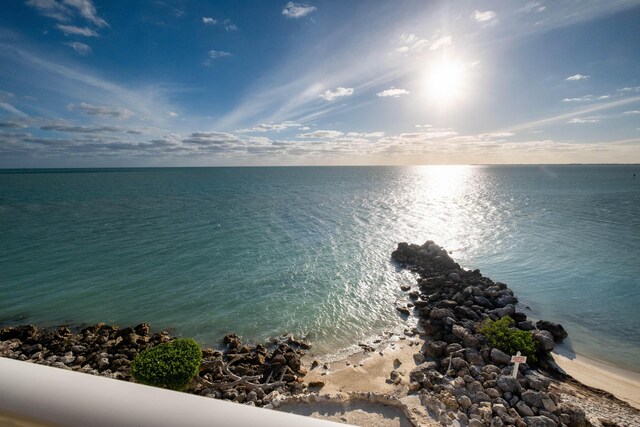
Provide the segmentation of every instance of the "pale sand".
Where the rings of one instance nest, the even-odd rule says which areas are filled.
[[[596,360],[577,354],[565,347],[560,346],[556,348],[552,354],[557,364],[568,374],[578,381],[588,386],[602,390],[610,393],[634,407],[640,410],[640,374],[631,371],[623,370]]]
[[[335,401],[318,401],[310,403],[292,403],[280,405],[279,410],[361,426],[384,427],[401,427],[414,425],[429,426],[440,426],[428,414],[417,396],[408,394],[410,381],[409,376],[411,370],[417,366],[412,356],[424,346],[424,340],[416,337],[395,336],[379,344],[374,351],[354,354],[344,359],[330,363],[328,370],[323,367],[322,359],[319,367],[310,370],[304,379],[306,384],[318,381],[326,383],[322,388],[309,388],[310,392],[316,391],[324,396],[328,396]],[[386,399],[366,399],[367,392],[386,396],[395,401],[388,404],[380,403]],[[400,380],[398,384],[389,381],[390,374],[394,369],[400,373]],[[305,360],[305,366],[309,367],[314,359]]]
[[[325,381],[325,386],[320,389],[321,393],[326,394],[357,392],[391,393],[396,394],[404,392],[408,389],[410,371],[417,366],[413,358],[414,353],[418,353],[425,341],[415,336],[401,340],[397,337],[392,337],[391,341],[382,344],[372,352],[357,353],[339,361],[331,363],[328,370],[324,369],[321,362],[319,367],[310,370],[304,379],[307,384],[316,381]],[[401,375],[401,382],[397,385],[387,381],[389,375],[395,368]],[[311,366],[311,361],[305,361],[305,366]]]

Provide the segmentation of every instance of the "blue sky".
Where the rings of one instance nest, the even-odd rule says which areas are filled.
[[[640,163],[640,1],[384,1],[193,1],[4,0],[0,12],[0,167],[178,166],[529,163]]]

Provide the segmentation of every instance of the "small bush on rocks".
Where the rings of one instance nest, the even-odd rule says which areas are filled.
[[[535,354],[536,350],[531,331],[527,331],[511,328],[515,321],[509,316],[505,316],[496,321],[488,320],[484,322],[480,331],[485,337],[491,346],[496,348],[508,354],[513,355],[518,351],[523,355],[528,357],[531,361],[535,362],[536,358]]]
[[[131,366],[131,372],[136,381],[145,384],[174,390],[183,391],[187,389],[194,377],[198,374],[202,358],[202,351],[194,339],[177,339],[176,340],[160,344],[144,351],[135,358]]]

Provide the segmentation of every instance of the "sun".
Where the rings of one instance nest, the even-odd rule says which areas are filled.
[[[468,79],[466,67],[463,63],[449,59],[443,59],[433,64],[428,68],[426,76],[427,96],[429,100],[439,105],[444,106],[455,104],[464,99],[467,93],[467,79]]]

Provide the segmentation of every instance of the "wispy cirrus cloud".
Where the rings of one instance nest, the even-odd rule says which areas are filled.
[[[72,48],[77,53],[81,55],[87,55],[91,53],[92,51],[91,47],[89,45],[79,42],[69,42],[64,44]]]
[[[353,95],[355,89],[351,88],[338,87],[334,90],[325,90],[322,94],[318,96],[326,101],[333,101],[338,98],[343,97],[347,97]]]
[[[70,25],[59,24],[55,27],[62,32],[67,36],[74,35],[74,36],[93,37],[98,37],[98,33],[94,30],[88,27],[81,27]]]
[[[576,117],[571,119],[566,122],[569,124],[582,124],[593,123],[597,123],[600,121],[600,117],[596,116],[591,116],[589,117]]]
[[[202,17],[202,22],[207,25],[215,25],[218,21],[215,19],[211,17]]]
[[[26,4],[35,9],[42,15],[60,22],[70,22],[72,19],[80,17],[85,19],[89,23],[99,28],[108,27],[108,23],[103,19],[98,16],[96,8],[90,0],[27,0]]]
[[[602,95],[598,96],[590,95],[586,95],[581,97],[566,98],[562,99],[562,102],[585,102],[592,101],[605,100],[610,98],[610,95]]]
[[[300,3],[288,2],[283,9],[282,13],[285,17],[290,18],[296,19],[304,17],[317,10],[316,6],[311,6],[307,4]]]
[[[379,92],[376,95],[379,97],[396,97],[396,98],[404,95],[408,95],[410,92],[404,89],[400,89],[391,87],[392,88]]]
[[[420,37],[412,33],[403,33],[400,37],[401,46],[395,49],[396,52],[407,54],[419,53],[425,49],[432,51],[445,47],[452,46],[453,44],[453,39],[451,35],[435,36],[432,40]]]
[[[210,50],[208,53],[208,57],[211,59],[216,59],[231,56],[231,53],[226,51],[216,50]]]

